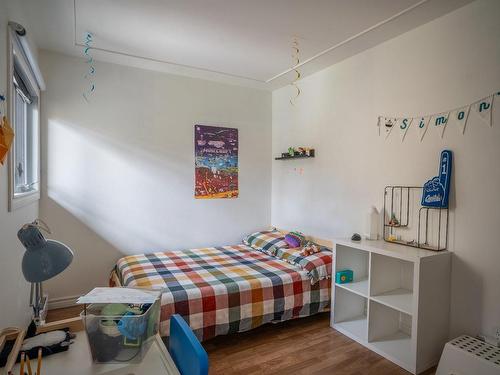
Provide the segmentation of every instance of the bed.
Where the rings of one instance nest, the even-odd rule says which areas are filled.
[[[206,340],[216,336],[246,331],[270,322],[277,322],[312,315],[329,309],[330,298],[331,253],[321,252],[321,264],[325,262],[330,274],[314,280],[311,276],[320,257],[316,257],[312,265],[305,267],[243,244],[239,245],[160,252],[127,256],[119,259],[111,275],[110,285],[158,289],[163,290],[161,305],[160,332],[162,336],[169,336],[169,317],[175,313],[180,314],[188,323],[199,340]]]

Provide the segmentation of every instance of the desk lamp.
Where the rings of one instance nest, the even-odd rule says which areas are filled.
[[[43,294],[42,282],[47,280],[57,275],[63,271],[69,266],[73,259],[73,253],[71,249],[64,244],[55,240],[47,239],[41,233],[40,228],[51,234],[50,229],[42,220],[38,219],[31,223],[25,224],[18,232],[17,236],[26,249],[22,261],[22,271],[26,280],[31,283],[30,304],[33,308],[33,316],[34,320],[37,325],[43,324],[45,319],[47,299]]]

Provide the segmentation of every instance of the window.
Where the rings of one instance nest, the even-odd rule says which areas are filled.
[[[19,43],[14,38],[10,38],[11,43],[9,76],[10,92],[10,117],[14,133],[14,140],[10,156],[10,211],[39,199],[40,195],[39,189],[39,92],[37,84]]]

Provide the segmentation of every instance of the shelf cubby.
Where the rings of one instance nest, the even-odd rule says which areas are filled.
[[[337,286],[338,290],[336,290],[336,311],[334,324],[339,328],[343,330],[345,334],[361,339],[367,339],[367,306],[368,302],[367,298],[361,296],[344,289]]]
[[[369,287],[368,279],[369,277],[369,254],[365,251],[355,249],[343,246],[338,246],[336,253],[335,266],[335,271],[337,272],[342,270],[349,269],[353,271],[353,283],[335,284],[339,287],[350,291],[364,297],[368,297]]]
[[[412,317],[408,314],[402,312],[386,306],[375,301],[370,300],[370,313],[368,342],[376,348],[391,358],[400,365],[410,365],[413,361],[411,346],[412,346],[411,334],[412,328]]]
[[[371,268],[373,272],[370,285],[370,295],[373,300],[407,314],[412,315],[413,311],[413,303],[414,263],[400,259],[378,254],[372,254],[371,261]]]

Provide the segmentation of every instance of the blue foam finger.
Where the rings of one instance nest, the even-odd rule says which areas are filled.
[[[424,185],[423,190],[421,205],[427,207],[448,208],[452,168],[452,151],[448,150],[443,150],[441,154],[440,164],[438,173],[439,175],[426,182]]]

